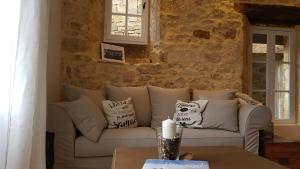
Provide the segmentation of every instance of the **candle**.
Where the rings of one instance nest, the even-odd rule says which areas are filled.
[[[176,131],[176,123],[172,120],[169,118],[168,119],[162,122],[162,137],[166,139],[173,139],[175,137]]]

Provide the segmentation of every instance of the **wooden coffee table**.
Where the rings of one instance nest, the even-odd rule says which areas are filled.
[[[193,159],[198,160],[207,160],[209,163],[210,169],[289,169],[285,167],[273,162],[245,151],[239,148],[235,147],[185,147],[181,149],[181,153],[188,152],[193,153]],[[116,148],[114,152],[112,164],[112,169],[141,169],[146,159],[157,159],[157,148]]]

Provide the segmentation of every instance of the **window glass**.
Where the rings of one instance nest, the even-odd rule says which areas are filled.
[[[289,43],[288,36],[281,35],[277,35],[276,34],[275,39],[276,45],[275,43],[276,62],[289,62],[290,59],[289,54]]]
[[[253,34],[252,45],[252,52],[255,53],[267,53],[267,35],[265,34]]]
[[[142,0],[128,0],[128,13],[131,14],[138,15],[142,15],[142,9],[143,7]]]
[[[252,39],[252,61],[253,59],[252,68],[252,97],[257,100],[261,102],[265,105],[266,105],[266,87],[267,67],[267,62],[266,64],[267,56],[267,35],[265,34],[253,34]]]
[[[289,90],[290,88],[290,64],[277,63],[276,66],[276,76],[275,89],[278,90]]]
[[[252,95],[253,98],[259,101],[265,105],[266,105],[266,92],[253,92]]]
[[[290,119],[290,94],[287,92],[276,92],[275,95],[275,119],[278,120],[286,120]]]
[[[132,16],[128,17],[128,22],[127,27],[128,25],[127,30],[128,36],[139,37],[141,37],[142,33],[142,26],[141,17],[130,17]]]
[[[252,71],[252,86],[253,90],[265,90],[266,88],[266,63],[253,63],[252,66],[253,64]]]
[[[119,15],[112,15],[112,19],[111,32],[112,35],[125,35],[125,16]]]
[[[126,0],[112,0],[112,12],[114,13],[125,14],[126,12]]]

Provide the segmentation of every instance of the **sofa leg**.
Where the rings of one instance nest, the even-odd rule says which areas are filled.
[[[54,161],[54,133],[52,132],[46,132],[46,169],[53,169]]]
[[[264,148],[263,143],[264,145],[264,139],[265,141],[264,137],[265,138],[264,134],[265,135],[263,130],[260,130],[259,133],[259,147],[258,154],[259,156],[263,156]]]

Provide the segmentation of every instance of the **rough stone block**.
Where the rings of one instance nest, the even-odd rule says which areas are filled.
[[[210,39],[210,32],[208,31],[200,30],[196,30],[193,32],[193,36],[200,39]]]

